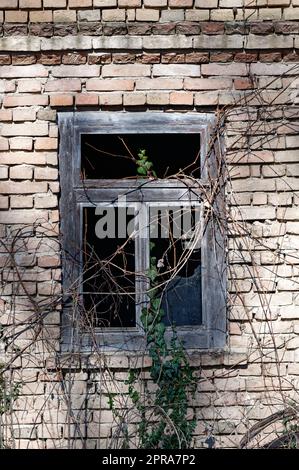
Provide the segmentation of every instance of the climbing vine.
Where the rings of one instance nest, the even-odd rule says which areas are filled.
[[[138,372],[130,370],[127,382],[129,389],[129,395],[140,416],[140,423],[137,425],[141,448],[160,448],[165,449],[186,448],[190,447],[192,436],[195,426],[195,421],[187,418],[188,404],[188,395],[195,392],[195,381],[192,370],[189,365],[187,356],[184,347],[177,334],[175,325],[171,326],[172,333],[170,341],[166,337],[166,327],[163,320],[164,312],[161,306],[161,292],[159,288],[159,272],[157,266],[157,260],[155,256],[150,256],[150,266],[146,273],[149,285],[148,296],[148,305],[142,309],[140,320],[145,334],[147,350],[151,360],[150,377],[156,387],[150,402],[154,410],[155,419],[147,420],[147,412],[149,405],[136,387]],[[138,153],[139,160],[136,160],[138,175],[157,177],[153,169],[153,164],[148,158],[144,149]],[[152,254],[155,244],[150,242],[150,253]]]

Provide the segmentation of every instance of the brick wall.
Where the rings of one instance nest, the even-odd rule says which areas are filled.
[[[8,379],[22,384],[18,400],[14,403],[12,418],[4,417],[3,433],[10,445],[18,447],[106,447],[115,429],[107,400],[107,392],[119,393],[121,411],[126,411],[126,380],[128,367],[142,367],[144,358],[127,355],[98,355],[88,358],[59,356],[60,306],[50,300],[60,295],[59,191],[57,110],[137,111],[142,110],[212,112],[225,117],[226,161],[230,180],[227,187],[229,244],[228,343],[224,351],[192,352],[190,358],[199,380],[195,398],[190,401],[190,414],[197,418],[194,442],[195,447],[205,446],[207,437],[213,437],[216,446],[236,447],[248,429],[260,420],[281,409],[292,399],[296,401],[299,376],[298,261],[299,233],[298,94],[298,62],[299,0],[81,0],[0,0],[0,87],[1,99],[0,176],[1,238],[0,258],[2,269],[1,322],[5,330],[14,335],[14,353],[10,346],[1,355],[1,361],[8,365]],[[41,305],[46,315],[36,321]],[[130,430],[135,428],[128,417]]]

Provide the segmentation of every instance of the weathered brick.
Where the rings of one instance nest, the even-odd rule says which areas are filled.
[[[53,20],[53,16],[52,11],[48,10],[44,10],[40,11],[34,11],[30,12],[30,21],[34,23],[51,23]]]
[[[165,79],[161,78],[163,79],[137,79],[136,82],[136,89],[139,90],[173,90],[182,89],[183,87],[183,80],[181,79]]]
[[[45,91],[48,92],[57,91],[55,92],[76,91],[81,91],[81,83],[80,79],[61,79],[59,80],[49,80],[45,85]]]
[[[262,42],[263,40],[262,49],[282,49],[293,48],[293,38],[284,36],[266,36],[268,37],[263,37]],[[245,44],[245,49],[259,49],[261,46],[261,40],[260,36],[251,34],[246,37]]]
[[[245,64],[218,64],[214,63],[212,64],[204,64],[201,66],[202,74],[207,76],[211,75],[213,76],[217,75],[222,76],[245,76],[249,73]]]
[[[171,92],[170,95],[170,104],[175,105],[185,105],[189,106],[193,105],[193,93],[189,92],[179,91],[175,92]]]
[[[9,23],[26,23],[28,19],[28,12],[26,11],[17,11],[11,10],[13,11],[6,11],[5,14],[5,21]]]
[[[201,79],[201,78],[197,79],[187,78],[184,81],[184,88],[188,89],[189,90],[212,90],[227,89],[231,89],[232,87],[232,80],[229,78],[218,79],[218,78]]]
[[[0,179],[7,179],[8,177],[8,167],[1,165],[0,166]]]
[[[8,107],[29,106],[47,106],[49,100],[47,95],[32,95],[26,94],[28,95],[23,95],[5,96],[3,102],[4,106]]]
[[[39,80],[29,79],[30,80],[25,79],[23,80],[19,80],[18,83],[18,92],[21,93],[40,93],[41,89],[41,83]]]
[[[6,9],[14,9],[18,8],[18,0],[1,0],[0,4],[0,8],[5,10]]]
[[[57,207],[58,203],[57,196],[50,193],[49,194],[45,194],[35,195],[34,200],[35,209],[36,208],[50,208]]]
[[[36,123],[24,124],[3,124],[2,129],[2,136],[40,136],[48,134],[48,124],[45,122],[34,122]]]
[[[22,35],[20,36],[15,35],[14,37],[4,37],[0,38],[0,49],[2,52],[7,51],[39,51],[41,47],[41,42],[39,38],[26,37],[27,31],[22,31]],[[8,75],[4,75],[1,72],[1,77],[5,77]],[[24,75],[27,76],[33,76],[31,75]],[[4,74],[6,71],[4,68]],[[19,76],[25,76],[20,74]],[[38,69],[37,72],[38,74]],[[19,75],[14,75],[17,76]]]
[[[78,65],[85,64],[87,61],[87,56],[86,54],[74,53],[66,53],[68,54],[63,54],[62,59],[62,63],[66,65]]]
[[[32,108],[26,108],[24,109],[20,108],[18,109],[14,109],[13,112],[13,121],[35,121],[36,117],[36,110]]]
[[[159,21],[159,17],[160,15],[159,10],[151,9],[137,9],[136,12],[136,20],[139,21],[150,21],[148,22],[154,21]]]
[[[33,147],[33,139],[28,137],[14,137],[9,139],[10,149],[13,150],[27,150],[31,151]]]
[[[134,81],[132,80],[114,79],[89,79],[86,83],[86,90],[93,91],[132,91],[134,88]]]
[[[181,64],[165,65],[164,65],[157,64],[153,65],[153,75],[154,77],[159,76],[189,76],[191,77],[196,76],[200,76],[201,66],[199,65],[185,65]]]
[[[56,168],[46,167],[37,167],[34,172],[34,176],[36,180],[56,180],[58,177],[58,171]],[[44,191],[39,191],[42,192]]]
[[[9,205],[9,198],[6,196],[0,196],[0,208],[3,209],[8,209]]]
[[[23,165],[18,165],[10,168],[10,178],[15,179],[32,179],[33,173],[33,168],[29,166]]]
[[[118,0],[118,6],[121,7],[133,8],[134,7],[140,7],[141,5],[141,0]]]
[[[83,94],[76,95],[75,100],[76,105],[79,106],[92,106],[97,105],[99,104],[99,100],[98,95],[94,94],[86,93],[81,93]]]
[[[140,64],[136,64],[116,65],[111,64],[102,66],[102,77],[129,77],[150,76],[151,69],[149,65]]]
[[[47,211],[39,210],[26,210],[22,209],[18,210],[7,211],[0,214],[0,222],[6,224],[30,224],[38,222],[42,223],[48,220],[48,215]]]
[[[0,138],[0,151],[4,151],[9,150],[9,143],[8,139],[1,137]]]
[[[110,92],[112,93],[101,93],[99,96],[99,102],[101,106],[121,106],[123,101],[122,93],[114,92]]]
[[[98,65],[64,65],[60,66],[54,66],[52,70],[52,73],[53,77],[95,77],[99,76],[100,72],[100,66]]]
[[[43,0],[44,9],[45,8],[62,8],[66,7],[67,0]]]
[[[161,50],[162,49],[188,49],[192,47],[192,38],[181,35],[160,36],[145,36],[142,41],[144,49],[150,49],[152,50],[157,49]]]
[[[42,65],[36,64],[37,65],[21,66],[2,66],[1,71],[1,77],[4,78],[20,78],[25,77],[27,78],[46,77],[48,76],[48,72],[46,68]]]
[[[144,105],[146,101],[146,96],[144,93],[140,92],[135,92],[133,93],[124,93],[123,98],[123,102],[124,106],[137,106]]]
[[[56,150],[58,147],[58,139],[56,138],[45,137],[35,138],[35,150]]]
[[[83,35],[73,36],[69,34],[65,36],[63,42],[60,37],[53,37],[49,39],[45,38],[41,38],[41,47],[40,45],[42,51],[50,51],[79,50],[84,50],[92,48],[92,41],[91,37],[88,37]]]
[[[38,8],[36,9],[41,9],[42,5],[42,0],[19,0],[19,7],[22,9],[33,9]]]
[[[108,10],[103,10],[102,15],[102,20],[105,21],[125,21],[126,19],[126,11],[122,9],[106,9]]]
[[[53,21],[57,23],[69,23],[76,22],[76,13],[75,11],[65,10],[54,10],[53,13]]]

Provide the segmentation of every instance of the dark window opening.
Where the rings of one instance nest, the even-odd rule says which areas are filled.
[[[189,325],[200,325],[202,322],[202,299],[201,276],[201,249],[193,244],[192,240],[184,239],[184,237],[176,238],[175,233],[178,229],[178,220],[182,218],[177,216],[180,211],[176,211],[169,219],[168,235],[166,238],[165,227],[165,222],[158,232],[158,238],[151,238],[151,250],[150,254],[155,258],[159,274],[157,279],[161,296],[161,306],[164,312],[164,322],[167,326],[172,325],[180,326]],[[192,225],[191,229],[195,230],[195,220],[192,216]]]
[[[158,178],[165,178],[180,173],[196,178],[200,178],[200,139],[199,134],[109,134],[83,134],[81,137],[81,175],[83,179],[111,179],[136,178],[136,165],[133,160],[138,158],[138,152],[144,148],[149,159],[153,162],[153,166]]]
[[[118,223],[118,213],[119,209],[115,208],[115,238],[101,238],[97,236],[95,228],[101,216],[95,214],[95,207],[83,207],[83,214],[83,280],[83,295],[85,312],[92,321],[93,325],[99,327],[132,327],[136,325],[135,312],[135,243],[133,239],[119,236]],[[127,224],[134,217],[127,216]]]

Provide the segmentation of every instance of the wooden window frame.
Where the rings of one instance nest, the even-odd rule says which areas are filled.
[[[103,350],[141,350],[145,348],[144,337],[138,328],[107,328],[95,331],[93,335],[84,332],[77,327],[76,310],[70,301],[69,293],[81,275],[78,261],[81,249],[81,237],[82,207],[93,204],[108,203],[112,205],[120,195],[126,194],[128,203],[149,202],[198,201],[203,188],[209,185],[210,179],[217,176],[218,159],[215,151],[209,153],[207,158],[208,145],[215,125],[215,114],[193,113],[133,112],[60,112],[58,118],[60,143],[59,148],[59,164],[61,193],[60,202],[62,249],[63,289],[64,294],[62,322],[61,348],[62,352],[79,351],[88,351],[94,348],[94,343]],[[201,164],[201,177],[198,187],[190,189],[185,181],[171,180],[144,180],[144,185],[138,180],[118,180],[90,179],[81,181],[81,134],[105,134],[109,133],[130,134],[189,133],[200,135]],[[202,322],[200,326],[178,327],[178,334],[188,349],[206,349],[224,348],[226,341],[226,285],[225,252],[225,237],[223,231],[209,221],[206,226],[202,240]],[[143,268],[147,262],[144,247],[140,246],[139,268]],[[217,197],[217,207],[223,207],[222,190]]]

